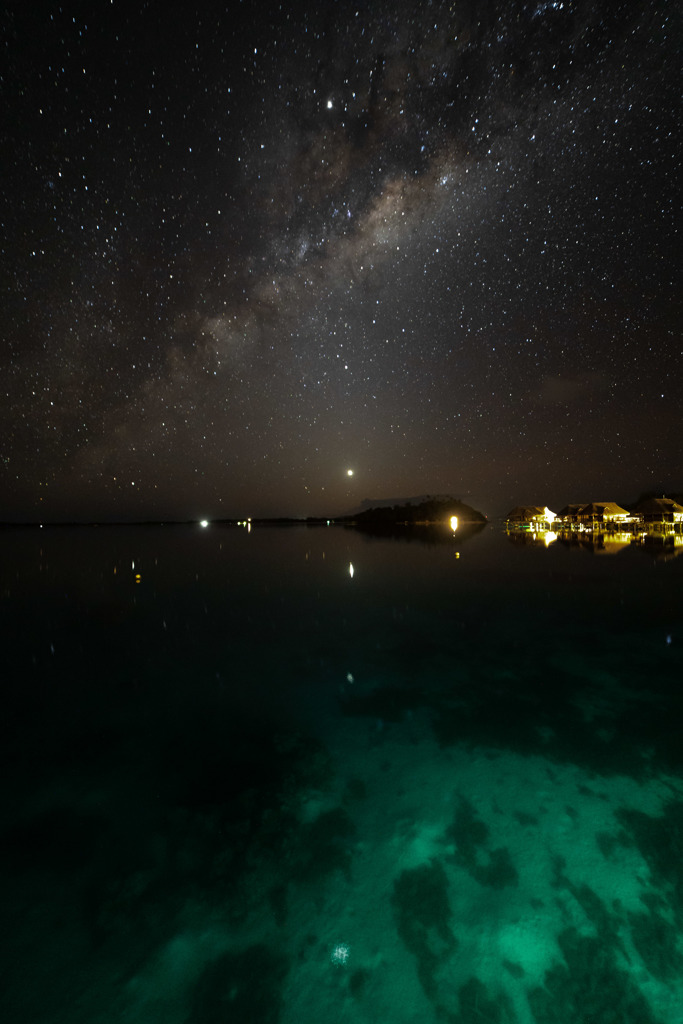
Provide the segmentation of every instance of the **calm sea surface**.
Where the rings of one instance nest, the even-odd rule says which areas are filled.
[[[681,1024],[683,1020],[683,559],[672,550],[611,546],[599,553],[555,542],[548,547],[512,542],[495,525],[473,534],[407,534],[415,540],[373,536],[340,527],[164,527],[5,529],[0,534],[2,731],[0,1016],[13,1024],[574,1024]]]

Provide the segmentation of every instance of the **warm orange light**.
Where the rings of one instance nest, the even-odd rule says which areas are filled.
[[[457,531],[458,525],[458,517],[453,515],[450,519],[450,526],[453,532]]]

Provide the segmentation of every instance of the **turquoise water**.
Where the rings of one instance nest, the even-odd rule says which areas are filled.
[[[341,529],[208,527],[8,529],[0,533],[2,641],[2,1018],[14,1023],[281,1024],[380,1022],[395,1024],[679,1024],[683,1019],[683,745],[681,741],[683,560],[630,548],[603,557],[556,542],[550,548],[513,544],[493,525],[474,535],[422,534],[413,542]]]

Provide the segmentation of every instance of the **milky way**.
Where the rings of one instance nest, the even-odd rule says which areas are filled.
[[[368,498],[451,492],[493,515],[516,503],[632,499],[648,487],[682,489],[680,406],[683,374],[677,258],[680,11],[668,3],[402,3],[238,4],[147,3],[138,13],[126,5],[27,5],[3,12],[3,304],[0,487],[3,519],[336,514]]]

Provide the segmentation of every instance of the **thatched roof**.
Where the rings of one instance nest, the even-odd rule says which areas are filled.
[[[587,503],[573,503],[565,506],[558,514],[558,518],[565,518],[578,515]]]
[[[614,502],[591,502],[581,508],[581,515],[585,516],[596,515],[621,516],[622,515],[628,516],[629,512]]]
[[[634,511],[643,514],[666,514],[670,515],[674,513],[679,514],[683,514],[683,506],[671,498],[663,497],[661,498],[649,498],[644,500],[637,505]]]
[[[545,506],[516,506],[506,517],[506,521],[529,521],[536,518],[540,518],[545,519],[547,511]]]

